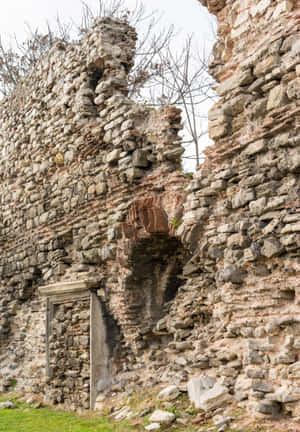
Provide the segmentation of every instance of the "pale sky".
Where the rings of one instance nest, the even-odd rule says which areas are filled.
[[[38,28],[42,31],[46,21],[53,22],[58,14],[62,22],[72,20],[79,24],[82,10],[82,0],[1,0],[0,13],[0,34],[4,41],[11,35],[15,35],[20,42],[26,37],[26,24],[29,24],[32,29]],[[206,52],[209,52],[214,42],[215,32],[214,19],[202,5],[196,0],[144,0],[143,2],[148,10],[158,10],[162,15],[161,24],[166,27],[173,25],[181,32],[178,42],[185,39],[184,35],[193,33],[201,46],[205,47]],[[136,4],[136,0],[124,0],[124,5],[130,9],[134,8]],[[93,9],[97,8],[98,0],[85,0],[86,4]],[[184,164],[186,170],[194,170],[194,163],[185,159]],[[205,147],[209,141],[206,135],[200,147]],[[204,105],[204,112],[208,110],[211,104]],[[188,151],[189,154],[195,153],[191,147]],[[205,124],[204,129],[208,128]]]
[[[78,21],[82,10],[82,4],[81,0],[2,0],[0,8],[0,27],[2,35],[16,33],[21,39],[24,34],[24,23],[30,23],[33,27],[40,26],[44,23],[46,19],[50,20],[54,19],[57,14],[64,20],[70,18]],[[145,0],[144,3],[148,9],[156,9],[164,13],[164,21],[166,24],[174,24],[177,28],[181,28],[190,33],[192,32],[199,35],[199,39],[212,39],[210,22],[211,18],[206,9],[196,0]],[[132,9],[136,4],[136,0],[125,0],[125,5]],[[90,7],[96,7],[98,0],[84,0]]]

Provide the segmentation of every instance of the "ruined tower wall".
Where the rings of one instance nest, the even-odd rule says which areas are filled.
[[[178,131],[181,127],[179,110],[168,106],[156,112],[138,105],[129,99],[127,77],[133,63],[136,35],[132,28],[121,22],[105,19],[96,23],[93,29],[79,42],[68,46],[58,43],[52,48],[50,55],[40,60],[36,68],[17,87],[11,96],[1,101],[0,108],[1,125],[0,130],[0,194],[1,198],[0,231],[1,256],[0,261],[1,293],[0,350],[1,377],[5,387],[9,385],[8,377],[17,377],[17,388],[43,393],[50,380],[46,377],[46,301],[38,296],[38,287],[61,281],[93,280],[95,288],[105,287],[107,308],[120,326],[127,320],[127,301],[117,280],[117,242],[122,238],[122,224],[125,220],[130,204],[139,196],[159,196],[164,219],[168,225],[176,213],[177,203],[172,203],[171,192],[179,188],[179,196],[186,179],[178,169],[183,150],[178,139]],[[59,324],[61,333],[53,336],[55,357],[49,362],[63,367],[49,383],[54,389],[52,402],[64,402],[59,388],[64,387],[71,391],[82,391],[84,384],[77,384],[80,380],[66,374],[64,358],[71,358],[68,353],[81,347],[83,353],[88,343],[82,345],[78,337],[76,349],[72,343],[73,334],[68,323],[68,306],[61,306],[66,311],[66,323]],[[88,359],[84,358],[74,369],[80,371],[88,369]],[[74,401],[65,395],[65,402],[74,407]],[[75,317],[82,300],[73,310]],[[114,290],[108,290],[109,284],[114,284]],[[85,408],[88,397],[83,398]],[[124,335],[131,332],[125,328]],[[81,334],[86,335],[86,327]]]
[[[184,208],[183,223],[177,232],[188,242],[198,236],[195,254],[186,270],[189,278],[177,306],[173,310],[173,324],[180,309],[183,316],[191,315],[198,309],[209,309],[209,322],[205,328],[194,321],[194,347],[199,346],[191,355],[195,366],[217,375],[239,400],[245,399],[247,407],[254,406],[259,412],[270,413],[282,408],[299,416],[299,278],[300,181],[299,135],[300,119],[299,94],[300,84],[299,1],[210,1],[205,5],[217,16],[219,24],[218,37],[210,69],[217,82],[219,101],[209,112],[210,135],[216,144],[206,150],[206,160],[192,182]]]
[[[114,388],[166,382],[184,385],[190,377],[201,374],[215,375],[227,394],[262,413],[287,410],[299,416],[299,393],[300,315],[299,315],[300,158],[299,157],[299,5],[295,1],[208,2],[208,9],[219,17],[219,39],[209,68],[218,83],[217,92],[221,98],[209,113],[210,134],[215,144],[206,150],[206,159],[190,182],[180,169],[180,116],[176,108],[165,107],[156,112],[135,104],[127,97],[127,75],[133,60],[135,33],[125,24],[109,20],[100,21],[88,36],[73,46],[54,48],[10,98],[2,102],[1,255],[0,267],[3,293],[1,302],[1,375],[17,375],[20,387],[29,387],[32,380],[37,393],[54,386],[45,373],[45,301],[38,298],[37,287],[56,283],[55,290],[59,290],[60,282],[90,281],[112,327],[117,329],[119,336],[114,339]],[[87,394],[90,390],[76,387],[82,379],[66,380],[67,370],[57,371],[55,387],[65,400],[51,400],[77,406],[70,391],[64,389],[69,385]],[[55,355],[71,359],[60,333]],[[75,329],[87,337],[86,315]],[[85,374],[87,363],[78,365],[78,374]],[[64,318],[58,309],[60,329],[64,327]],[[79,347],[69,342],[74,353]],[[80,302],[71,307],[80,308]]]

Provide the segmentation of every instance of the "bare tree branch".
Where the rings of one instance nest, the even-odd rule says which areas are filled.
[[[207,117],[203,111],[203,104],[214,99],[213,82],[208,73],[208,57],[204,50],[200,51],[192,35],[187,37],[181,49],[178,48],[178,34],[173,26],[162,27],[162,16],[156,11],[148,12],[143,3],[137,0],[135,7],[130,10],[125,6],[125,0],[99,0],[96,8],[92,9],[85,0],[82,0],[82,17],[79,25],[73,22],[62,23],[58,15],[54,25],[46,22],[46,32],[42,33],[37,29],[33,29],[27,24],[27,38],[21,44],[14,35],[8,45],[4,44],[0,36],[0,94],[8,96],[20,80],[34,68],[40,58],[48,53],[55,42],[61,41],[68,45],[75,38],[87,33],[92,27],[96,19],[106,16],[116,18],[128,23],[137,28],[138,36],[137,49],[135,63],[129,75],[129,96],[138,102],[145,103],[153,108],[166,104],[182,107],[185,128],[183,144],[193,144],[197,166],[200,160],[200,139],[207,134],[206,126],[203,131],[202,121]]]

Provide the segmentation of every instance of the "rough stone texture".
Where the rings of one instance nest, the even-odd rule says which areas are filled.
[[[130,259],[127,249],[131,248],[134,256],[141,247],[137,238],[145,238],[147,251],[158,249],[165,261],[154,263],[148,272],[157,271],[157,284],[147,296],[146,313],[155,320],[163,314],[164,303],[177,293],[170,285],[176,278],[177,255],[173,256],[173,247],[179,250],[182,244],[175,237],[172,222],[180,210],[186,177],[180,170],[180,156],[183,151],[177,134],[181,127],[179,109],[165,106],[156,112],[135,104],[127,96],[127,76],[133,62],[136,36],[134,29],[121,22],[105,19],[96,23],[92,31],[76,44],[66,47],[59,43],[53,47],[49,56],[41,59],[36,68],[0,106],[0,144],[2,154],[0,176],[0,242],[1,246],[0,269],[1,285],[0,314],[0,375],[3,388],[9,388],[11,378],[17,378],[17,389],[43,394],[53,402],[74,406],[87,407],[89,355],[88,329],[89,313],[83,320],[79,317],[85,312],[87,305],[78,306],[58,313],[57,326],[52,333],[53,343],[50,354],[54,376],[46,374],[46,301],[38,296],[37,287],[61,281],[89,280],[98,284],[99,297],[107,313],[122,329],[123,342],[108,340],[114,351],[121,351],[123,359],[115,368],[115,374],[134,361],[136,331],[137,301],[128,281],[135,265]],[[142,269],[152,260],[146,257],[137,266]],[[165,278],[164,287],[159,285],[160,278]],[[157,304],[155,311],[151,304],[154,300]],[[158,289],[160,298],[154,297]],[[152,234],[157,240],[150,241]]]
[[[220,84],[217,89],[220,99],[209,113],[211,135],[215,140],[215,145],[208,148],[206,161],[197,174],[186,202],[184,216],[190,209],[188,203],[205,198],[208,203],[207,217],[201,224],[197,256],[192,259],[199,262],[199,271],[210,274],[216,290],[209,283],[203,284],[203,301],[212,305],[212,318],[208,327],[215,328],[214,342],[200,351],[202,359],[214,369],[228,387],[234,386],[237,397],[247,398],[245,405],[256,406],[259,413],[273,414],[281,409],[289,411],[296,417],[299,413],[299,400],[297,396],[298,376],[288,372],[290,367],[294,370],[299,354],[295,344],[299,331],[299,214],[300,208],[299,183],[299,120],[300,116],[299,95],[299,1],[213,1],[207,0],[206,6],[217,16],[219,23],[218,40],[214,48],[214,58],[210,65],[210,71]],[[181,230],[184,235],[195,230],[190,214]],[[281,405],[283,393],[294,402]],[[223,186],[215,188],[218,181]]]
[[[78,300],[62,304],[54,305],[53,317],[50,324],[49,345],[49,367],[46,391],[47,401],[53,404],[64,403],[67,408],[74,409],[79,406],[85,408],[89,408],[89,377],[90,379],[89,344],[89,320],[90,316],[89,311],[89,299],[85,300]]]
[[[232,398],[229,394],[227,388],[217,383],[215,383],[207,388],[203,387],[201,382],[198,382],[199,388],[195,388],[195,382],[194,385],[193,391],[188,387],[190,400],[195,404],[195,408],[199,408],[205,411],[211,411],[229,402]]]
[[[166,400],[166,401],[175,399],[179,396],[180,392],[180,391],[177,386],[171,385],[160,391],[160,392],[158,395],[158,399],[162,400]]]
[[[9,387],[9,378],[16,376],[18,388],[43,394],[49,384],[45,366],[45,304],[37,295],[37,287],[54,282],[87,279],[97,282],[99,299],[120,330],[120,339],[111,338],[117,360],[112,391],[162,383],[184,386],[189,379],[202,374],[216,377],[219,383],[245,405],[267,415],[287,411],[298,417],[300,413],[299,381],[300,377],[299,251],[300,241],[299,75],[299,6],[296,2],[260,0],[256,1],[207,0],[209,10],[217,14],[219,22],[218,39],[210,69],[219,84],[217,91],[221,99],[209,113],[210,133],[216,143],[206,150],[207,158],[190,183],[180,170],[180,112],[168,106],[153,112],[127,99],[126,78],[133,60],[135,33],[127,25],[109,20],[102,21],[79,43],[69,47],[56,46],[51,53],[0,107],[2,155],[0,177],[1,203],[1,234],[0,366],[3,388]],[[86,326],[78,336],[88,338]]]
[[[175,415],[174,414],[167,411],[157,410],[156,409],[150,417],[149,416],[149,421],[152,422],[162,423],[166,424],[170,424],[175,419]]]

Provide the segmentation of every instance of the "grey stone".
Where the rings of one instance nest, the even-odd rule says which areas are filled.
[[[284,103],[286,99],[286,87],[283,85],[278,85],[271,90],[269,94],[267,106],[267,110],[271,110],[279,107],[284,104]]]
[[[246,371],[246,373],[249,378],[258,379],[264,378],[266,373],[265,370],[261,369],[252,369],[248,368]]]
[[[159,410],[155,410],[149,419],[150,422],[167,424],[171,424],[174,420],[175,419],[175,415],[174,414],[167,411],[160,410],[158,409]]]
[[[235,284],[239,284],[242,283],[246,275],[246,273],[234,265],[228,265],[224,268],[223,275],[223,280],[226,282],[231,282]]]
[[[173,385],[171,385],[162,390],[158,395],[158,399],[168,401],[176,399],[177,397],[180,393],[180,391],[177,386]]]
[[[110,163],[114,162],[118,160],[120,155],[120,150],[118,149],[116,149],[114,150],[108,154],[107,154],[106,158],[106,162],[109,163]]]
[[[138,149],[134,151],[132,157],[132,162],[134,167],[138,167],[144,168],[148,166],[149,164],[147,157],[147,155],[145,151]]]
[[[255,382],[252,386],[253,391],[256,391],[264,393],[272,393],[274,390],[275,389],[271,386],[265,383],[266,382],[258,381],[260,382]]]
[[[232,203],[232,207],[233,209],[242,207],[246,205],[249,202],[255,199],[255,194],[253,189],[241,189],[233,196]]]
[[[251,202],[249,205],[250,212],[255,215],[260,215],[265,212],[266,208],[266,205],[267,201],[266,197],[263,197]]]
[[[261,248],[261,254],[266,257],[269,258],[278,255],[283,252],[284,249],[280,242],[275,238],[269,238],[265,240],[264,239],[263,245]]]
[[[17,407],[12,401],[8,400],[9,401],[0,402],[0,409],[16,409]]]
[[[257,407],[257,411],[260,413],[270,415],[275,415],[280,413],[281,407],[279,403],[272,401],[264,400],[260,402]]]

